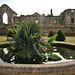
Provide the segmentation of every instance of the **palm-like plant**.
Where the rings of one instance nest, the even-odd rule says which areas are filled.
[[[12,48],[8,50],[11,50],[14,54],[15,52],[15,54],[17,58],[18,60],[18,58],[29,59],[35,62],[38,56],[39,57],[41,58],[41,54],[40,54],[42,50],[40,46],[39,47],[40,43],[40,28],[36,22],[31,20],[29,21],[27,21],[23,23],[21,22],[17,23],[19,24],[15,26],[17,27],[13,29],[8,28],[8,30],[10,30],[13,34],[14,32],[13,38],[8,37],[9,41],[11,39],[13,39],[14,43],[10,48]]]
[[[18,21],[20,22],[16,24],[15,27],[16,28],[11,29],[9,28],[7,29],[13,33],[12,37],[8,37],[8,40],[12,42],[10,42],[11,45],[8,49],[9,51],[13,53],[14,56],[15,54],[15,61],[14,59],[15,63],[30,63],[28,64],[33,63],[42,63],[43,59],[45,56],[43,53],[43,48],[41,47],[45,47],[41,45],[41,39],[40,41],[41,36],[40,31],[40,27],[36,21],[32,20],[30,20],[22,23],[22,21]],[[45,44],[46,45],[50,46],[50,45],[55,38],[56,38],[57,34],[55,35],[48,40]]]

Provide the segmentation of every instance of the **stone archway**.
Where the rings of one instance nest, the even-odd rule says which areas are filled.
[[[8,24],[8,17],[7,13],[4,13],[3,16],[3,22],[4,24]]]
[[[9,23],[11,26],[13,19],[13,17],[17,15],[17,13],[13,11],[10,7],[5,4],[3,4],[0,8],[0,25],[1,25],[5,24],[3,22],[3,17],[4,13],[6,13],[8,17],[8,21],[7,21],[9,26]]]

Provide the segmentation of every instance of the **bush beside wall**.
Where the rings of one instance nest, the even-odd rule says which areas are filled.
[[[65,35],[61,29],[60,28],[57,32],[58,36],[56,37],[56,41],[65,41]]]

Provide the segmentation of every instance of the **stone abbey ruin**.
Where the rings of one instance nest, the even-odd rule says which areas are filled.
[[[65,32],[63,33],[70,33],[68,34],[72,33],[70,34],[75,33],[75,9],[67,9],[62,12],[62,14],[61,12],[59,16],[54,16],[51,8],[50,12],[51,13],[46,16],[45,14],[40,15],[39,13],[35,12],[34,14],[30,15],[25,15],[17,16],[17,13],[12,10],[8,5],[4,4],[0,7],[0,36],[2,34],[6,34],[7,30],[5,26],[11,26],[14,20],[16,23],[20,20],[17,19],[21,18],[23,22],[28,20],[29,19],[35,19],[37,23],[38,21],[39,23],[39,24],[43,26],[44,31],[47,32],[51,31],[55,32],[59,29],[61,29]],[[3,23],[3,17],[4,13],[6,13],[8,17],[8,24]]]
[[[8,16],[8,24],[10,24],[11,25],[14,17],[18,14],[17,13],[13,11],[10,7],[5,4],[3,4],[0,8],[0,25],[1,25],[5,24],[3,22],[3,15],[5,12]]]

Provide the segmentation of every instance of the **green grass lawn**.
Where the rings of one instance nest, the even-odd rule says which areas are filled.
[[[67,36],[65,42],[75,43],[75,36]],[[5,36],[0,36],[0,42],[3,42],[7,41],[7,37]],[[48,39],[48,37],[47,36],[43,36],[42,38],[47,41]]]
[[[66,38],[65,42],[75,43],[75,36],[66,36]],[[45,36],[41,37],[46,41],[47,41],[49,37]]]
[[[7,37],[5,36],[0,36],[0,42],[4,42],[7,41]]]
[[[75,36],[67,36],[65,42],[75,43]]]

